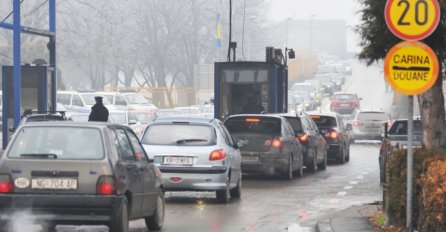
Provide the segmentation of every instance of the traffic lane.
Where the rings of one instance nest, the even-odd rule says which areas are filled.
[[[254,176],[243,176],[242,195],[240,200],[231,200],[229,204],[217,204],[214,192],[166,192],[166,216],[165,225],[162,231],[169,232],[183,231],[187,232],[204,231],[287,231],[287,228],[300,228],[294,231],[310,231],[317,221],[331,214],[352,206],[382,201],[382,188],[379,182],[379,169],[378,162],[379,144],[373,143],[355,144],[351,146],[351,157],[350,162],[343,164],[329,163],[327,170],[314,173],[305,171],[304,177],[286,181],[276,177]],[[104,232],[109,230],[105,227],[98,227],[84,226],[80,227],[66,226],[57,226],[58,231],[69,232],[79,231]],[[140,232],[147,231],[143,219],[130,222],[131,232]]]

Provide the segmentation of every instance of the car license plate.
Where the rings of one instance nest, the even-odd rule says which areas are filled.
[[[242,156],[242,162],[244,162],[253,163],[253,162],[257,163],[259,159],[258,156]]]
[[[192,157],[184,157],[166,156],[168,157],[164,157],[163,164],[170,165],[191,165],[193,164],[193,160]]]
[[[349,107],[351,105],[349,104],[340,104],[341,107]]]
[[[32,181],[31,185],[32,189],[48,189],[67,190],[73,190],[77,189],[77,179],[65,178],[34,178],[36,179],[32,179]]]

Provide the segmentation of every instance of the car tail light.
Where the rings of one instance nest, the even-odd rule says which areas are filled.
[[[329,136],[333,139],[334,139],[338,138],[339,134],[337,131],[331,131],[329,134]]]
[[[353,124],[353,126],[361,126],[362,124],[362,123],[358,121],[354,121]]]
[[[299,141],[302,142],[306,142],[310,139],[309,138],[308,134],[305,134],[298,136]]]
[[[272,147],[277,148],[281,148],[282,146],[282,140],[278,139],[274,139],[273,141],[272,139],[271,145]]]
[[[10,175],[8,174],[1,174],[0,177],[0,193],[10,193],[14,192],[14,184],[12,179]]]
[[[116,181],[114,177],[112,176],[100,176],[97,182],[97,187],[96,185],[98,195],[110,195],[116,193]]]
[[[225,158],[226,157],[226,153],[223,149],[220,149],[212,151],[209,157],[209,160],[213,161],[216,160],[221,160]]]

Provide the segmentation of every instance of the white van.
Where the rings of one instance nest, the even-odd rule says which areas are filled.
[[[57,102],[60,103],[66,107],[68,111],[80,112],[87,113],[91,111],[91,107],[95,104],[95,96],[103,96],[96,92],[92,92],[70,91],[57,91]],[[116,108],[111,104],[107,98],[103,98],[103,103],[108,110],[116,110]]]
[[[114,105],[116,109],[121,110],[155,110],[159,108],[157,107],[153,104],[140,93],[136,92],[98,92],[96,93],[106,98]]]

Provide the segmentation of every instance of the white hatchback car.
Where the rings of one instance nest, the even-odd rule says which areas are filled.
[[[146,129],[141,137],[141,142],[149,157],[153,159],[163,174],[162,179],[163,188],[167,191],[216,191],[217,201],[221,203],[227,203],[230,197],[237,198],[241,197],[241,183],[242,179],[241,166],[241,156],[239,148],[244,145],[243,141],[234,142],[231,136],[220,120],[216,119],[211,119],[200,117],[189,117],[173,116],[155,119]]]

